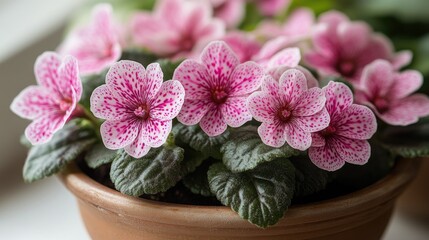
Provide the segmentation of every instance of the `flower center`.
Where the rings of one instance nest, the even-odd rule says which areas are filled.
[[[387,111],[389,107],[389,104],[387,100],[381,97],[376,97],[373,101],[373,102],[377,109],[380,113],[383,113]]]
[[[218,104],[222,104],[225,103],[228,97],[228,95],[226,91],[222,88],[220,87],[216,87],[211,91],[211,95],[212,101]]]
[[[337,129],[334,126],[330,125],[328,127],[323,130],[322,129],[321,135],[325,137],[325,138],[331,136],[335,134]]]
[[[71,99],[69,99],[65,98],[67,99],[62,99],[59,104],[59,107],[62,112],[65,112],[69,110],[72,104],[72,103]]]
[[[291,110],[288,109],[290,108],[284,107],[280,109],[277,113],[278,118],[283,122],[288,122],[290,119],[292,114]]]
[[[356,66],[354,62],[350,60],[343,60],[339,62],[337,66],[337,70],[344,76],[348,77],[352,77],[355,73],[356,69]]]
[[[191,51],[193,49],[194,45],[194,41],[192,37],[192,36],[189,35],[185,35],[185,37],[184,35],[181,41],[181,46],[184,51]]]
[[[134,113],[135,115],[143,120],[146,120],[149,116],[149,110],[147,106],[143,105],[140,106],[134,110]]]

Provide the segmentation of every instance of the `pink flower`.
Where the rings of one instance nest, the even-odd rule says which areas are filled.
[[[78,59],[80,72],[84,74],[88,74],[97,73],[105,69],[110,66],[120,58],[121,54],[121,46],[119,42],[119,34],[112,21],[112,9],[110,5],[106,4],[99,4],[93,9],[92,16],[92,21],[89,25],[71,32],[71,33],[59,47],[59,52],[63,54],[70,54]]]
[[[210,0],[214,10],[214,16],[222,20],[228,28],[232,28],[237,26],[242,20],[244,16],[245,12],[245,1],[243,0]],[[194,0],[197,1],[202,1],[200,0]]]
[[[314,26],[314,14],[312,10],[305,8],[299,8],[294,10],[283,24],[279,24],[276,20],[265,20],[260,23],[255,31],[257,35],[261,36],[268,39],[273,39],[279,37],[281,38],[281,41],[277,39],[277,44],[282,48],[289,46],[310,37]]]
[[[245,104],[248,95],[260,87],[264,75],[263,70],[259,65],[253,62],[240,63],[237,57],[229,47],[224,42],[216,41],[209,44],[203,51],[200,57],[200,62],[192,60],[186,60],[179,65],[175,71],[173,79],[179,80],[183,85],[186,91],[185,101],[182,109],[178,116],[178,120],[185,125],[193,125],[199,123],[202,130],[210,136],[216,136],[224,132],[228,125],[232,127],[239,127],[252,118]]]
[[[163,73],[159,65],[155,63],[148,65],[146,70],[142,65],[136,62],[124,60],[114,64],[110,69],[106,77],[106,84],[100,86],[94,90],[90,98],[91,106],[91,110],[96,117],[107,120],[101,125],[100,133],[105,146],[109,149],[116,149],[125,148],[125,151],[132,157],[139,158],[147,154],[151,147],[159,147],[165,142],[172,127],[172,120],[179,112],[184,100],[185,93],[182,85],[178,81],[172,80],[163,82]]]
[[[141,12],[135,15],[132,22],[132,32],[135,43],[162,57],[180,58],[193,56],[195,51],[200,49],[206,45],[209,41],[223,37],[225,29],[224,23],[217,19],[213,19],[211,9],[209,2],[205,1],[175,0],[159,0],[152,13],[145,12]]]
[[[310,158],[313,163],[320,168],[329,171],[334,171],[340,169],[346,162],[359,165],[365,164],[368,160],[370,156],[370,146],[367,139],[371,138],[376,131],[377,126],[375,116],[369,108],[361,105],[353,104],[353,95],[351,91],[345,84],[341,83],[330,82],[327,86],[323,88],[326,98],[326,108],[329,113],[331,121],[327,128],[313,134],[313,143],[308,152]]]
[[[276,15],[276,14],[286,10],[286,9],[289,5],[291,1],[292,0],[256,0],[256,2],[262,14],[266,16],[272,16]]]
[[[251,35],[247,35],[246,33],[236,31],[238,32],[231,32],[226,35],[222,38],[234,52],[237,56],[240,62],[244,62],[252,60],[255,55],[260,51],[261,47],[260,43],[253,37]]]
[[[25,129],[25,135],[30,142],[34,145],[48,142],[56,131],[60,130],[73,113],[80,99],[82,92],[82,85],[79,77],[78,64],[75,58],[71,56],[67,56],[61,61],[60,56],[52,52],[45,52],[37,58],[35,65],[35,74],[38,85],[25,88],[13,101],[11,105],[11,110],[16,114],[23,118],[29,119],[34,121]]]
[[[313,41],[314,49],[310,51],[304,56],[307,63],[316,69],[323,75],[340,75],[355,83],[359,81],[363,68],[368,64],[377,59],[384,59],[390,61],[396,70],[409,63],[411,59],[411,53],[408,51],[404,51],[394,54],[391,42],[383,36],[379,34],[373,33],[369,26],[363,22],[352,22],[343,14],[335,11],[331,11],[322,15],[319,19],[319,23],[313,36]]]
[[[356,88],[356,101],[370,107],[380,119],[392,125],[400,125],[405,126],[417,122],[419,117],[423,117],[429,115],[429,98],[422,94],[411,94],[415,91],[420,88],[423,82],[423,78],[420,72],[412,70],[408,70],[400,73],[395,71],[393,66],[389,62],[382,60],[376,60],[365,68],[362,75],[361,85]]]
[[[301,59],[300,49],[295,47],[291,48],[287,48],[279,51],[275,46],[269,45],[264,45],[258,54],[254,56],[253,60],[257,62],[263,66],[268,74],[272,75],[276,72],[278,68],[287,67],[294,68],[292,67],[297,67]]]
[[[311,133],[319,131],[327,127],[329,123],[329,115],[325,108],[325,96],[320,88],[307,89],[307,81],[304,74],[300,71],[295,69],[290,69],[283,73],[279,81],[275,81],[271,76],[267,75],[262,85],[262,91],[253,93],[247,100],[247,104],[250,111],[254,118],[262,123],[258,130],[259,135],[265,144],[274,147],[279,147],[287,143],[292,147],[303,151],[309,148],[312,142]]]

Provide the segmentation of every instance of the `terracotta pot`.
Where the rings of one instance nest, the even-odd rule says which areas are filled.
[[[417,219],[425,220],[429,220],[429,192],[428,188],[429,178],[429,158],[418,159],[422,162],[416,177],[399,199],[398,204],[398,208],[400,213],[404,214],[409,217]]]
[[[199,206],[172,204],[158,202],[127,196],[100,184],[90,178],[73,165],[61,173],[60,177],[66,186],[77,198],[81,214],[87,229],[91,237],[96,240],[122,239],[131,240],[137,239],[154,240],[214,239],[218,240],[227,239],[327,239],[331,240],[358,239],[380,239],[388,222],[394,207],[395,200],[414,176],[417,170],[417,162],[410,160],[401,160],[389,175],[371,186],[347,195],[324,201],[291,207],[284,218],[276,225],[266,229],[261,229],[240,218],[237,214],[226,207],[220,206]]]

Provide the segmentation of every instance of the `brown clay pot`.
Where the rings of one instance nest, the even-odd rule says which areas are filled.
[[[234,212],[227,207],[219,206],[199,206],[172,204],[152,201],[127,196],[100,184],[90,178],[73,165],[61,173],[60,177],[66,186],[77,198],[81,214],[87,229],[93,240],[116,240],[120,239],[129,240],[139,239],[150,240],[194,240],[269,239],[325,239],[334,240],[355,239],[364,240],[380,239],[388,222],[394,207],[395,200],[413,178],[417,170],[417,162],[410,160],[401,160],[387,177],[368,187],[350,194],[324,201],[291,207],[284,218],[276,225],[265,229],[259,228],[242,219]]]
[[[409,217],[422,220],[429,220],[429,191],[428,187],[429,181],[429,158],[418,159],[422,162],[421,163],[418,173],[416,177],[406,190],[401,196],[398,201],[398,209],[400,213],[404,214]]]

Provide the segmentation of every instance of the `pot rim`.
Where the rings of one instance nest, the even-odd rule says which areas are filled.
[[[73,163],[59,173],[59,177],[63,183],[79,200],[103,210],[118,215],[131,217],[145,221],[169,223],[174,225],[228,227],[254,228],[255,226],[240,218],[239,215],[226,206],[204,206],[169,203],[150,200],[129,196],[101,184],[91,178],[80,170],[77,164]],[[402,192],[408,183],[412,181],[418,169],[419,161],[411,159],[400,159],[389,174],[372,185],[351,193],[330,199],[312,203],[291,206],[284,216],[274,227],[279,226],[316,222],[341,218],[350,215],[358,214],[363,211],[371,211],[379,206],[385,205]]]

